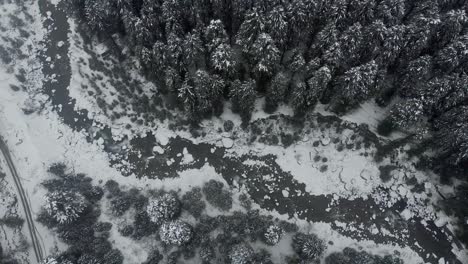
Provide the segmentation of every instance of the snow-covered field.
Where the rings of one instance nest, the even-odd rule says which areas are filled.
[[[186,131],[173,131],[167,121],[161,122],[157,121],[149,126],[137,125],[126,116],[113,120],[97,105],[96,96],[83,89],[83,85],[91,86],[92,80],[85,76],[99,76],[96,83],[101,89],[109,105],[118,97],[119,92],[108,83],[111,77],[92,69],[84,62],[91,57],[83,49],[83,41],[74,28],[74,21],[70,19],[71,31],[68,37],[70,41],[71,81],[68,89],[72,98],[76,99],[76,108],[89,110],[89,117],[98,123],[109,126],[115,139],[131,138],[149,131],[155,135],[158,144],[153,147],[155,153],[163,154],[168,140],[177,136],[190,140],[193,144],[208,143],[220,148],[226,148],[226,157],[238,157],[249,154],[259,156],[276,155],[276,162],[283,171],[290,173],[297,182],[305,185],[305,192],[315,196],[332,196],[335,203],[340,199],[372,199],[384,209],[391,207],[400,200],[405,200],[407,205],[400,215],[408,221],[416,217],[422,221],[434,221],[440,227],[445,226],[454,232],[453,219],[435,208],[441,198],[438,192],[450,193],[452,188],[439,186],[438,176],[430,172],[417,170],[402,150],[391,161],[388,157],[378,164],[374,159],[375,146],[338,149],[340,145],[354,144],[361,138],[351,139],[355,131],[347,128],[337,133],[334,127],[322,127],[312,121],[314,129],[301,131],[301,140],[287,147],[249,141],[250,134],[240,129],[240,118],[231,112],[228,103],[222,117],[202,121],[204,136],[196,138]],[[76,173],[84,173],[93,178],[93,184],[101,185],[111,178],[125,188],[135,187],[145,191],[157,188],[184,193],[193,187],[202,185],[213,178],[228,184],[220,173],[208,162],[199,169],[180,170],[176,178],[157,179],[132,175],[124,177],[118,169],[111,165],[110,157],[104,149],[103,140],[88,141],[86,131],[75,131],[63,123],[58,113],[54,111],[46,96],[40,93],[41,83],[40,62],[33,56],[14,58],[14,63],[0,65],[0,134],[8,145],[24,186],[30,198],[33,213],[37,214],[43,204],[45,192],[40,183],[51,177],[47,170],[53,162],[63,162]],[[334,225],[350,229],[354,228],[351,223],[308,222],[302,219],[290,219],[285,215],[263,209],[258,205],[253,205],[263,213],[296,223],[303,232],[313,232],[326,241],[333,241],[333,245],[329,245],[326,254],[348,247],[359,248],[379,255],[390,254],[397,250],[405,263],[424,263],[423,258],[408,245],[403,246],[358,239],[345,236],[333,228]],[[145,260],[152,245],[148,239],[136,242],[122,236],[116,229],[127,219],[112,216],[103,202],[103,213],[100,220],[114,223],[110,239],[114,247],[123,251],[126,263],[140,263]],[[23,53],[31,55],[43,48],[38,43],[46,34],[42,28],[40,15],[33,1],[28,9],[33,18],[29,25],[31,33],[35,33],[22,47]],[[367,123],[373,131],[383,112],[370,103],[366,103],[353,115],[342,117],[350,123]],[[37,224],[47,255],[64,249],[65,245],[58,240],[55,234],[42,225]],[[277,246],[269,248],[276,263],[282,263],[284,256],[292,251],[290,238],[286,237]],[[381,182],[379,166],[398,164],[387,182]],[[7,14],[15,13],[15,3],[0,7],[0,21],[8,23]],[[259,99],[253,117],[253,122],[271,117],[262,111],[263,100]],[[185,149],[178,155],[184,164],[192,164],[193,155]],[[413,177],[418,184],[424,187],[422,192],[411,192],[407,181]],[[234,122],[234,130],[230,132],[218,132],[226,119]],[[454,246],[453,251],[463,263],[468,262],[467,252]],[[30,69],[25,82],[20,82],[15,76],[21,68]],[[234,181],[233,188],[235,196],[249,191]],[[158,92],[153,85],[144,84],[144,91],[149,97]],[[247,160],[243,163],[248,166],[266,166],[257,160]],[[283,105],[278,112],[285,115],[292,115],[292,110]],[[96,54],[101,54],[106,50],[102,44],[94,46]],[[135,71],[130,76],[144,83],[144,79]],[[0,189],[3,196],[14,191],[11,186],[4,190]],[[223,213],[210,207],[209,214],[215,216]],[[16,32],[7,31],[5,36],[16,38]],[[230,212],[243,209],[239,204],[235,204]],[[118,107],[113,110],[132,112],[132,108],[123,109]],[[15,92],[9,85],[25,88]],[[291,194],[285,188],[282,195],[287,198]],[[0,238],[2,245],[11,238],[3,239],[4,232]],[[382,188],[389,189],[388,193],[378,192]],[[190,221],[190,216],[182,216],[183,220]],[[337,204],[332,203],[327,206],[331,209]],[[326,114],[326,110],[319,108],[319,112]],[[274,179],[277,175],[264,176]],[[125,128],[130,123],[133,129]],[[384,232],[376,227],[375,232]],[[445,263],[442,257],[438,263]],[[340,144],[332,141],[337,138]]]

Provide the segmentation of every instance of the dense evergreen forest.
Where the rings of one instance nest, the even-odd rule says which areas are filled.
[[[70,0],[76,11],[94,34],[107,39],[117,36],[125,42],[132,54],[138,57],[145,75],[156,83],[161,90],[176,95],[182,108],[196,121],[213,114],[220,114],[224,100],[230,100],[235,111],[248,122],[258,93],[266,97],[265,111],[272,112],[282,103],[289,103],[299,116],[313,109],[317,102],[327,104],[332,111],[342,114],[372,98],[381,106],[391,106],[388,115],[379,128],[381,134],[388,134],[396,128],[430,139],[438,150],[440,163],[460,168],[468,164],[468,60],[467,1],[461,0],[275,0]]]

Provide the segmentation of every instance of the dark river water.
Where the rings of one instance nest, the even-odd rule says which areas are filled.
[[[330,223],[334,229],[344,235],[358,239],[370,239],[378,243],[391,243],[410,247],[420,255],[426,262],[435,263],[442,257],[449,263],[461,263],[452,252],[452,239],[439,227],[429,220],[426,225],[421,224],[421,219],[415,218],[407,221],[400,216],[400,212],[405,208],[405,201],[401,201],[389,208],[381,208],[371,199],[339,200],[334,202],[330,210],[326,210],[332,202],[332,196],[307,194],[304,184],[297,182],[289,172],[283,171],[276,161],[277,157],[273,155],[260,156],[250,155],[226,156],[226,149],[205,143],[195,144],[188,140],[178,137],[170,139],[163,154],[154,156],[152,148],[156,143],[155,137],[150,134],[143,138],[137,138],[130,141],[131,149],[126,155],[132,165],[125,169],[138,175],[146,175],[153,178],[178,177],[179,172],[186,169],[202,168],[207,162],[211,166],[230,183],[236,180],[245,186],[253,200],[263,208],[310,221]],[[71,69],[68,55],[69,43],[67,37],[69,31],[68,14],[61,9],[56,7],[47,0],[39,0],[41,14],[46,18],[49,11],[51,19],[44,21],[44,27],[49,29],[49,34],[45,42],[46,50],[40,57],[44,65],[43,72],[45,76],[56,76],[54,81],[45,80],[43,84],[45,93],[50,96],[51,103],[65,124],[78,131],[96,129],[92,127],[93,120],[89,120],[87,110],[75,111],[75,99],[70,98],[68,88],[71,77]],[[182,158],[177,156],[186,148],[192,155],[195,161],[189,165],[180,164]],[[114,158],[116,153],[111,152],[116,141],[105,140],[106,149]],[[373,232],[370,227],[372,225],[389,230],[391,235]],[[354,228],[342,228],[334,223],[335,221],[350,223]],[[259,166],[254,166],[243,164],[247,159],[261,162]],[[289,196],[285,198],[281,192],[285,189],[289,190]],[[103,128],[100,134],[108,134],[111,129]],[[165,162],[173,158],[175,162],[169,165]],[[266,179],[263,175],[275,175]],[[114,159],[113,166],[120,162]],[[65,45],[57,45],[61,40]],[[53,59],[50,61],[46,60],[47,56]],[[155,158],[148,159],[151,155]]]

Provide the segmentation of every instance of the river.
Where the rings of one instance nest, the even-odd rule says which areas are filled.
[[[425,226],[418,217],[407,221],[399,215],[406,205],[403,200],[391,207],[382,209],[371,199],[356,199],[352,200],[340,199],[334,202],[330,210],[326,210],[332,202],[332,195],[311,195],[306,192],[304,184],[297,182],[289,172],[283,171],[276,161],[277,156],[271,155],[262,156],[250,155],[226,156],[226,149],[206,143],[195,144],[188,140],[178,137],[170,139],[163,156],[151,160],[147,158],[153,155],[152,148],[157,140],[151,134],[143,138],[138,138],[131,141],[133,151],[127,155],[132,164],[132,171],[139,175],[147,175],[151,177],[177,177],[181,170],[192,168],[200,168],[207,162],[231,184],[235,179],[244,184],[253,200],[263,208],[310,221],[330,223],[333,228],[344,235],[358,239],[370,239],[378,243],[393,243],[403,246],[408,246],[420,255],[426,262],[437,263],[441,257],[450,263],[462,263],[452,252],[452,241],[446,233],[429,220]],[[44,92],[49,96],[52,104],[64,123],[77,131],[96,129],[86,110],[75,111],[75,99],[70,98],[68,88],[71,77],[71,69],[68,54],[69,45],[68,34],[70,27],[67,14],[60,6],[56,7],[47,0],[39,0],[41,14],[45,17],[51,16],[44,23],[44,27],[49,29],[49,33],[44,43],[46,47],[44,54],[40,55],[45,76],[55,76],[53,81],[46,79],[43,83]],[[178,155],[185,148],[194,156],[194,162],[189,165],[181,165]],[[372,232],[371,226],[375,224],[377,227],[389,230],[392,235]],[[252,166],[242,163],[247,159],[263,162],[263,166]],[[343,228],[335,221],[353,223],[353,229]],[[111,152],[114,141],[105,140],[106,150]],[[282,190],[289,189],[289,196],[284,198]],[[165,162],[169,159],[175,159],[174,163],[169,165]],[[262,175],[275,175],[271,180]],[[108,133],[109,129],[104,127],[103,134]],[[61,41],[65,45],[56,45]],[[144,156],[136,155],[137,151]]]

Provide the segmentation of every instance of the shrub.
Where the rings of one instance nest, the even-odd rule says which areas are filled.
[[[282,228],[280,226],[276,225],[269,225],[264,232],[263,236],[263,240],[266,244],[270,245],[274,245],[278,243],[280,240],[284,232]]]
[[[223,125],[224,131],[229,132],[231,132],[232,131],[234,127],[234,123],[230,120],[226,120]]]
[[[326,248],[325,243],[314,234],[297,233],[293,238],[293,249],[301,258],[309,260],[318,260],[323,254]]]
[[[212,205],[222,210],[227,211],[231,209],[232,207],[232,198],[231,194],[228,190],[224,189],[224,184],[221,182],[214,180],[209,180],[203,187],[203,192],[208,202]]]
[[[143,237],[148,236],[156,232],[157,230],[157,224],[151,221],[149,217],[146,212],[147,211],[140,211],[140,212],[135,213],[133,238],[137,239],[141,239]]]
[[[176,217],[180,212],[180,208],[181,206],[179,201],[175,195],[171,193],[167,193],[160,196],[154,197],[149,200],[146,210],[147,213],[152,222],[160,224],[163,221],[172,219]]]
[[[120,195],[114,198],[110,201],[110,207],[112,211],[116,216],[120,216],[124,214],[130,208],[132,204],[131,201],[127,195],[121,194]]]
[[[141,264],[157,264],[163,259],[163,255],[156,249],[154,250],[152,250],[148,256],[146,261]]]
[[[247,244],[243,243],[241,243],[233,246],[229,252],[228,257],[228,259],[229,263],[234,264],[247,264],[252,262],[254,256],[254,252],[251,246]]]
[[[190,225],[184,222],[179,220],[174,221],[166,222],[161,225],[159,233],[162,242],[166,244],[172,245],[176,245],[180,246],[190,241],[193,235],[192,233],[192,229]]]
[[[108,180],[105,184],[104,186],[105,188],[111,195],[112,196],[116,195],[120,193],[120,189],[119,185],[116,181],[112,180]]]
[[[187,211],[191,214],[196,218],[199,218],[201,215],[206,206],[205,202],[201,199],[203,198],[201,189],[198,187],[194,187],[196,188],[193,188],[188,192],[183,195],[181,200],[182,206],[183,209]]]
[[[44,207],[47,213],[52,217],[59,223],[69,223],[75,221],[84,210],[86,206],[85,202],[85,198],[80,194],[75,192],[65,191],[55,191],[51,193],[47,193],[45,199],[45,203]]]

